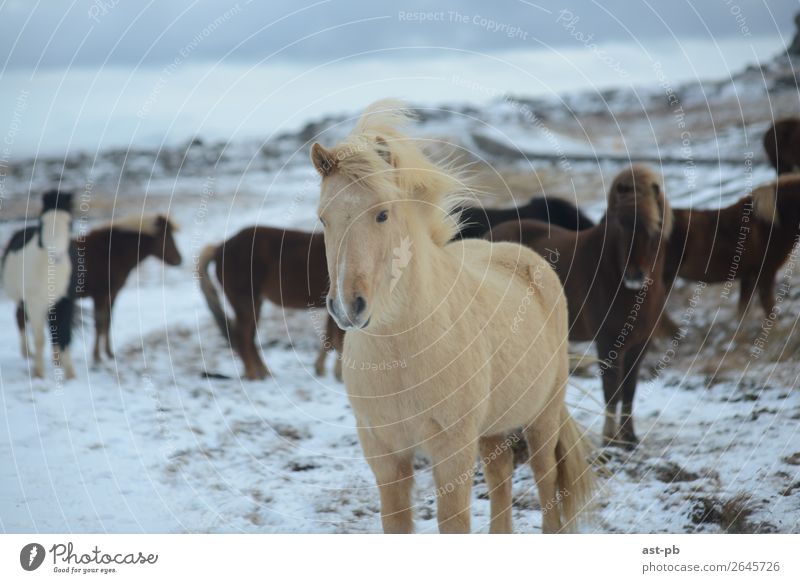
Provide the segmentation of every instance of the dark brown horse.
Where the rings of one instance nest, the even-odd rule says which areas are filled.
[[[201,288],[217,325],[244,362],[246,379],[263,379],[271,373],[260,357],[254,338],[264,298],[281,307],[301,309],[324,308],[328,286],[328,276],[323,235],[277,228],[253,226],[244,229],[223,243],[204,247],[198,262],[198,275]],[[328,319],[323,345],[316,363],[316,371],[319,376],[324,373],[325,356],[328,350],[341,349],[343,333]],[[233,310],[235,319],[228,319],[214,284],[210,278],[209,265],[215,263],[216,278]],[[337,360],[337,378],[341,376],[341,363]]]
[[[457,210],[461,227],[457,238],[478,238],[484,236],[489,229],[504,222],[525,219],[534,219],[550,223],[573,231],[586,229],[594,226],[594,222],[573,204],[565,200],[554,197],[550,198],[538,196],[533,198],[527,203],[521,206],[503,209],[497,209],[473,206],[462,207]]]
[[[768,158],[778,174],[800,172],[800,118],[794,117],[778,120],[766,132],[764,138],[764,147]]]
[[[800,234],[800,176],[784,175],[773,182],[758,188],[732,205],[721,209],[706,210],[674,209],[674,227],[669,241],[667,261],[665,265],[665,281],[669,289],[677,276],[688,280],[715,283],[740,281],[739,312],[744,317],[757,288],[760,301],[767,315],[773,311],[775,304],[775,285],[776,273],[788,258]]]
[[[79,298],[90,297],[93,301],[96,336],[93,353],[94,360],[97,364],[101,359],[101,345],[104,339],[104,347],[107,357],[114,358],[110,341],[111,315],[116,298],[131,272],[147,257],[153,256],[172,266],[180,265],[182,259],[172,234],[178,229],[171,220],[162,215],[148,216],[134,215],[114,222],[110,225],[93,230],[85,236],[74,239],[75,255],[73,268],[76,272],[75,280],[75,296]]]
[[[530,220],[508,222],[494,228],[487,237],[495,241],[514,241],[527,245],[548,259],[559,274],[567,296],[570,321],[570,340],[595,341],[600,361],[606,408],[606,419],[603,432],[607,443],[620,442],[631,446],[637,442],[632,416],[633,403],[641,362],[665,304],[665,288],[663,280],[666,241],[671,227],[671,215],[658,177],[646,167],[634,166],[616,176],[609,193],[607,213],[597,226],[576,232]],[[617,408],[621,401],[619,430],[617,424]]]

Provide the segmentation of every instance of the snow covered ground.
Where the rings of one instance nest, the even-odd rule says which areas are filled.
[[[150,258],[131,277],[115,308],[112,333],[118,359],[93,368],[89,357],[93,335],[90,303],[80,303],[83,323],[73,347],[78,379],[64,383],[31,379],[19,354],[11,302],[0,295],[0,532],[378,532],[380,527],[377,491],[358,444],[344,388],[330,373],[319,379],[312,373],[323,312],[284,311],[268,304],[262,312],[259,345],[275,377],[263,382],[239,381],[240,363],[217,332],[191,273],[201,246],[220,240],[253,223],[315,228],[316,185],[304,148],[310,135],[342,120],[332,120],[268,142],[203,143],[155,152],[144,149],[123,160],[112,150],[97,158],[18,164],[6,185],[17,196],[6,200],[0,238],[4,242],[26,215],[28,184],[36,194],[60,165],[80,192],[92,175],[89,222],[130,212],[168,209],[183,227],[178,234],[184,265],[171,269]],[[736,340],[735,295],[726,301],[715,286],[700,291],[686,282],[675,291],[669,307],[676,320],[687,314],[690,332],[672,354],[667,340],[654,342],[641,380],[635,409],[643,444],[633,452],[609,450],[593,520],[583,528],[588,532],[800,532],[800,334],[796,329],[800,303],[800,272],[788,266],[783,276],[790,285],[764,354],[753,356],[752,340],[762,329],[755,313]],[[774,175],[762,162],[759,140],[770,111],[787,113],[797,94],[768,85],[785,76],[785,67],[774,65],[768,72],[710,86],[681,87],[693,134],[693,153],[696,158],[740,157],[722,165],[665,164],[662,169],[673,206],[725,204]],[[597,218],[603,211],[604,187],[621,166],[615,159],[582,160],[563,167],[551,160],[522,161],[474,145],[476,131],[525,152],[545,150],[554,143],[531,126],[516,101],[498,100],[483,108],[459,107],[427,118],[420,133],[452,138],[499,172],[508,188],[495,202],[546,192],[578,199]],[[680,141],[674,134],[674,114],[658,88],[637,101],[646,117],[625,116],[633,94],[626,90],[600,99],[576,92],[556,101],[530,101],[569,153],[680,155]],[[601,430],[600,380],[592,368],[574,376],[568,400],[577,418],[597,436]],[[530,469],[518,466],[514,481],[514,529],[528,533],[540,529],[541,514]],[[422,532],[435,532],[433,481],[428,460],[417,460],[417,527]],[[474,530],[487,532],[489,505],[481,471],[477,471],[473,500]],[[711,93],[715,96],[705,112],[695,97]],[[203,370],[230,376],[231,380],[202,378]],[[584,121],[584,135],[575,132],[575,121]],[[327,142],[341,129],[335,128],[321,138]],[[618,122],[616,138],[605,130]]]

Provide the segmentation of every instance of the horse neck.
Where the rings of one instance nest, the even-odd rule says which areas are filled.
[[[410,250],[411,258],[408,265],[396,267],[400,273],[394,288],[391,292],[391,305],[389,309],[392,314],[386,323],[381,326],[381,332],[390,334],[399,329],[403,330],[408,329],[408,322],[417,323],[430,316],[434,307],[432,297],[427,292],[435,287],[450,270],[448,268],[452,259],[440,246],[436,245],[427,233],[419,232],[409,232],[411,244]]]
[[[606,215],[593,229],[591,233],[593,239],[590,244],[585,246],[589,254],[596,254],[596,260],[601,267],[601,270],[608,273],[612,273],[616,276],[621,276],[624,270],[619,259],[619,245],[626,245],[630,243],[630,234],[625,232],[620,226],[611,222]]]
[[[113,257],[113,261],[123,268],[129,271],[135,267],[148,256],[155,254],[155,237],[147,234],[117,230],[112,230],[111,234],[111,241],[114,250]]]
[[[43,213],[40,218],[40,242],[43,247],[55,253],[66,253],[70,242],[71,222],[71,216],[68,212],[51,210]]]

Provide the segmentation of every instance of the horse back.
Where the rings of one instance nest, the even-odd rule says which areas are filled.
[[[328,286],[327,266],[323,234],[259,226],[252,226],[244,229],[219,246],[216,258],[217,276],[227,294],[259,294],[273,303],[284,307],[295,308],[323,307]]]

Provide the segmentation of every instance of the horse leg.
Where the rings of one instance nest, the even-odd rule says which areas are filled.
[[[498,435],[496,436],[484,437],[479,440],[480,455],[484,465],[484,471],[491,504],[491,512],[490,533],[512,533],[512,488],[511,481],[513,470],[513,453],[508,436]]]
[[[739,301],[738,306],[738,310],[740,321],[744,322],[746,316],[749,310],[754,292],[756,281],[755,277],[749,274],[743,274],[741,280]]]
[[[20,301],[16,310],[16,319],[20,337],[20,346],[22,355],[24,359],[28,359],[31,356],[28,342],[26,324],[26,317],[24,309],[24,303]]]
[[[558,470],[558,461],[556,453],[560,426],[560,408],[562,404],[562,400],[554,399],[546,410],[539,414],[534,422],[524,430],[530,453],[530,463],[537,485],[542,513],[542,529],[544,533],[549,534],[560,532],[561,527],[559,497],[557,490]]]
[[[758,283],[759,298],[767,318],[769,318],[775,309],[775,278],[774,274],[762,273]]]
[[[105,322],[107,318],[107,300],[102,297],[96,297],[93,299],[94,307],[95,339],[93,354],[93,359],[95,364],[100,364],[101,360],[101,349],[102,337],[105,332],[106,328]]]
[[[641,365],[646,349],[646,345],[629,347],[626,352],[624,362],[625,366],[622,375],[622,400],[619,439],[624,447],[633,448],[638,444],[639,440],[635,434],[633,416],[633,403]]]
[[[620,355],[616,355],[615,359],[611,360],[609,355],[610,351],[602,350],[598,345],[598,351],[601,363],[601,368],[604,397],[606,407],[605,412],[605,418],[603,430],[603,437],[605,446],[613,445],[617,434],[617,405],[620,399],[620,364],[616,361],[623,357]]]
[[[339,352],[335,352],[335,361],[334,374],[337,381],[342,382],[343,378],[342,377],[342,356]]]
[[[74,306],[74,302],[72,298],[68,297],[62,297],[55,305],[52,311],[53,315],[53,319],[50,327],[54,361],[56,365],[62,368],[66,379],[71,379],[75,378],[75,372],[71,357],[69,348],[71,344],[71,329]]]
[[[451,439],[444,431],[439,431],[433,441],[431,452],[433,471],[437,494],[437,517],[440,533],[470,533],[471,494],[477,450],[477,439],[459,448],[458,444],[463,443],[463,440]]]
[[[257,329],[257,315],[260,311],[261,305],[261,301],[254,298],[253,304],[244,308],[234,309],[236,315],[237,327],[239,335],[239,339],[238,346],[240,355],[244,362],[245,370],[245,377],[250,380],[255,380],[262,379],[270,375],[269,371],[260,358],[255,341],[255,337]]]
[[[398,452],[392,451],[375,438],[373,432],[359,428],[359,437],[365,457],[375,477],[379,491],[381,507],[381,519],[384,532],[388,534],[403,534],[412,533],[414,528],[411,500],[411,493],[414,479],[413,460],[413,451],[409,450]]]
[[[110,297],[110,300],[107,307],[106,316],[104,321],[105,327],[104,333],[105,341],[105,351],[108,358],[113,360],[115,357],[111,347],[110,338],[110,331],[111,317],[114,303],[116,298],[116,293]]]
[[[29,319],[33,328],[34,348],[34,361],[33,376],[37,378],[44,378],[44,350],[45,340],[46,312],[37,311],[36,313],[29,312]]]
[[[320,347],[317,358],[315,362],[315,372],[316,376],[320,377],[324,376],[325,372],[325,365],[326,357],[328,352],[327,348],[327,344],[328,340],[324,339],[322,344]]]

